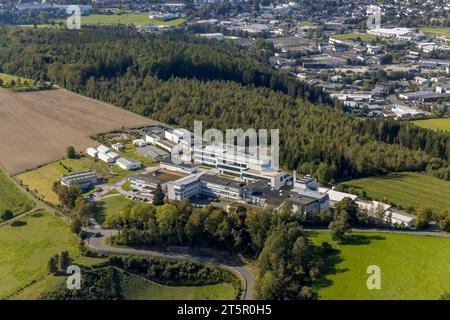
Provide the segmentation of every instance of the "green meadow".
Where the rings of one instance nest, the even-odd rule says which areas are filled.
[[[450,132],[450,118],[440,118],[436,119],[430,119],[424,120],[412,121],[417,125],[426,128],[437,130],[441,130]]]
[[[66,222],[45,211],[38,211],[4,226],[0,227],[0,299],[6,298],[42,279],[48,275],[47,264],[50,257],[65,250],[69,251],[72,257],[78,257],[78,240],[75,235],[71,233],[69,226]]]
[[[341,184],[346,186],[349,192],[356,192],[361,193],[364,189],[368,196],[374,199],[388,203],[390,202],[405,209],[412,207],[416,208],[421,205],[425,205],[433,209],[450,208],[450,182],[420,173],[410,172],[403,172],[401,173],[393,173],[381,176],[358,179],[347,181]]]
[[[18,214],[30,210],[34,206],[34,202],[24,191],[19,189],[9,177],[0,170],[0,213],[6,210],[11,210],[14,214]]]
[[[332,241],[329,232],[312,233],[310,238],[316,245],[326,241],[331,244],[335,250],[334,254],[326,262],[329,275],[320,283],[321,287],[319,291],[320,299],[331,300],[343,299],[348,300],[368,300],[417,299],[436,300],[443,294],[450,291],[450,238],[444,238],[384,233],[354,233],[346,244],[338,245]],[[367,280],[370,275],[366,270],[371,265],[379,266],[381,274],[381,289],[367,289]]]
[[[125,196],[118,194],[103,199],[97,202],[98,210],[94,214],[96,220],[101,224],[102,224],[107,216],[119,214],[120,212],[128,206],[138,202],[126,198]]]
[[[233,300],[234,298],[235,291],[232,285],[227,283],[213,285],[197,286],[184,287],[162,286],[151,282],[139,276],[123,273],[120,280],[123,298],[127,300]]]

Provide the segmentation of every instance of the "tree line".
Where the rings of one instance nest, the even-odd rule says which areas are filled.
[[[53,82],[68,89],[170,124],[192,129],[194,120],[202,120],[205,128],[212,127],[224,130],[228,128],[280,128],[280,162],[284,168],[315,171],[322,162],[332,169],[333,179],[352,178],[382,174],[394,171],[426,171],[440,178],[449,179],[450,135],[421,128],[409,123],[403,123],[393,120],[383,120],[359,119],[347,114],[317,87],[313,88],[292,79],[288,75],[275,72],[265,63],[255,58],[251,51],[240,50],[229,43],[214,43],[184,35],[174,36],[160,36],[129,33],[125,30],[96,28],[78,31],[58,30],[24,30],[9,28],[0,37],[0,63],[2,71]]]

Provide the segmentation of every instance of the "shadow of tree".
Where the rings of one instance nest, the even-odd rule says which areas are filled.
[[[343,261],[341,254],[341,250],[333,248],[328,250],[327,255],[324,259],[324,267],[322,276],[314,281],[313,286],[318,289],[327,287],[333,284],[332,280],[328,278],[329,275],[333,275],[343,273],[348,271],[348,268],[338,268],[337,265]]]
[[[31,213],[31,217],[35,218],[39,218],[44,216],[45,215],[41,212],[36,212],[32,214]]]
[[[11,225],[13,227],[19,227],[27,225],[27,222],[19,220],[12,222]]]
[[[369,235],[351,234],[347,236],[346,236],[344,240],[341,243],[341,245],[365,245],[369,244],[374,240],[384,240],[385,238],[384,236],[374,235]]]

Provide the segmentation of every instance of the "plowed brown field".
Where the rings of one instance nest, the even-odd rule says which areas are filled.
[[[65,154],[68,146],[74,146],[78,152],[90,146],[99,144],[89,138],[92,134],[105,132],[124,127],[129,128],[153,124],[153,121],[119,108],[60,89],[44,91],[21,93],[13,93],[0,89],[0,163],[9,174],[16,174],[62,158]]]

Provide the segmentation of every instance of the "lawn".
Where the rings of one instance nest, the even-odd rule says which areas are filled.
[[[402,207],[404,209],[411,207],[415,208],[421,205],[426,205],[433,209],[450,208],[450,182],[420,173],[406,172],[401,173],[392,173],[387,175],[347,181],[341,184],[347,186],[350,193],[353,192],[361,193],[364,189],[368,196],[375,199],[386,203],[390,202]]]
[[[54,204],[59,204],[59,200],[56,194],[52,191],[53,183],[59,180],[63,174],[85,170],[93,170],[101,177],[107,179],[112,183],[117,181],[129,175],[140,171],[126,171],[116,166],[111,167],[105,163],[99,160],[96,161],[89,157],[82,157],[77,159],[65,159],[51,163],[40,168],[17,175],[16,178],[29,187],[29,189],[33,191],[48,201]]]
[[[47,275],[47,264],[50,257],[64,250],[68,250],[72,257],[78,257],[78,240],[71,232],[67,223],[45,211],[38,211],[21,219],[0,228],[0,299],[6,298],[19,290],[28,286]]]
[[[34,202],[24,191],[19,189],[10,179],[7,175],[5,175],[0,169],[0,213],[6,210],[11,210],[14,214],[18,214],[30,210],[34,206]]]
[[[232,285],[227,283],[213,285],[184,287],[170,287],[157,285],[141,277],[124,273],[121,276],[121,283],[123,298],[127,300],[233,300],[234,298],[235,291]]]
[[[0,79],[3,83],[3,87],[10,90],[10,91],[19,92],[33,91],[37,91],[45,89],[50,89],[50,87],[40,82],[35,81],[31,79],[16,76],[4,73],[0,73]],[[11,81],[14,81],[15,83],[12,87],[11,85]]]
[[[61,178],[62,175],[71,172],[86,170],[90,167],[89,160],[86,158],[79,159],[64,159],[44,166],[35,170],[20,174],[15,177],[30,189],[45,199],[45,200],[55,204],[59,204],[58,196],[52,190],[53,183]]]
[[[428,128],[436,130],[442,130],[450,132],[450,118],[440,118],[438,119],[430,119],[424,120],[412,121],[417,125],[426,128]]]
[[[437,299],[445,292],[450,292],[450,239],[433,237],[379,233],[354,233],[352,240],[349,244],[339,245],[332,241],[329,232],[314,233],[310,238],[314,243],[319,244],[326,241],[332,244],[338,251],[327,261],[327,266],[330,273],[319,292],[320,299],[330,300],[337,299],[375,299],[379,300],[402,299]],[[371,265],[375,265],[381,268],[381,290],[367,290],[366,282],[369,275],[366,268]]]
[[[430,35],[441,36],[450,36],[450,27],[421,27],[420,30],[426,34]]]
[[[94,214],[97,221],[101,224],[105,221],[106,216],[111,215],[115,215],[119,213],[128,206],[132,204],[138,202],[128,199],[122,195],[115,195],[103,199],[97,203],[99,210]]]
[[[364,33],[363,34],[357,33],[345,33],[343,34],[335,34],[330,36],[330,37],[343,40],[355,40],[359,38],[363,41],[366,42],[368,42],[377,39],[376,36]]]
[[[110,25],[119,24],[150,25],[179,26],[185,22],[185,19],[182,18],[166,21],[154,19],[150,19],[148,14],[134,13],[126,13],[122,14],[113,14],[109,15],[103,14],[94,14],[86,16],[81,16],[81,25],[85,24],[92,25]],[[61,22],[65,23],[65,20],[57,20],[54,22],[58,23]]]

